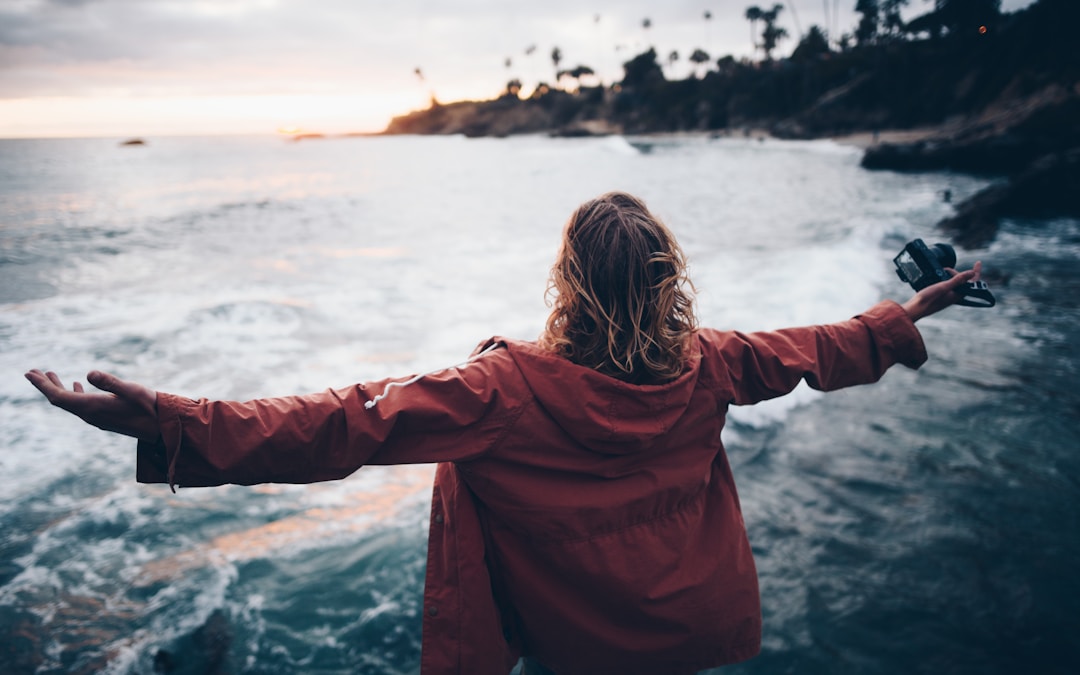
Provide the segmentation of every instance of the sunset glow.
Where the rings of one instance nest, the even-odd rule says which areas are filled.
[[[0,137],[34,136],[67,137],[103,135],[122,136],[273,133],[275,129],[281,134],[370,132],[383,130],[391,116],[428,105],[427,101],[413,92],[386,92],[370,95],[154,96],[45,97],[0,100]]]
[[[747,59],[757,54],[748,34],[743,5],[715,2],[707,26],[698,3],[658,5],[642,1],[597,0],[585,10],[569,0],[530,5],[483,0],[458,7],[408,0],[398,3],[279,0],[204,0],[189,3],[111,0],[52,2],[30,0],[0,4],[0,137],[143,136],[209,134],[273,134],[275,130],[298,129],[294,133],[333,134],[382,131],[393,116],[428,107],[433,98],[443,102],[497,97],[514,78],[526,94],[543,82],[553,85],[557,69],[588,65],[599,82],[610,84],[621,78],[623,62],[652,46],[665,55],[675,50],[685,55],[700,46],[714,59],[724,54]],[[818,0],[796,0],[786,3],[807,27],[827,19]],[[858,17],[850,0],[831,14],[835,33],[850,32]],[[667,77],[685,78],[694,67],[685,57],[667,67]],[[798,30],[789,25],[790,38],[779,47],[781,57],[796,46]],[[1030,4],[1031,0],[1003,0],[1001,9],[1010,10]],[[556,46],[562,56],[559,65],[550,58]],[[908,7],[907,13],[924,12],[924,7]]]

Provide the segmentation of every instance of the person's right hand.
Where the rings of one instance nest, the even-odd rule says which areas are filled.
[[[55,372],[45,372],[35,369],[26,373],[26,378],[54,405],[75,415],[90,424],[101,429],[149,441],[155,441],[160,435],[156,407],[156,392],[134,382],[121,380],[112,375],[98,371],[87,373],[87,382],[108,393],[85,392],[80,382],[74,382],[71,390],[66,389]]]

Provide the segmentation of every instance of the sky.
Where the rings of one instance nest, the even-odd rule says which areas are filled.
[[[282,130],[332,134],[381,131],[393,116],[427,107],[433,96],[442,102],[495,97],[516,77],[528,93],[538,81],[554,81],[553,47],[562,51],[562,69],[584,64],[594,69],[605,83],[621,78],[621,63],[653,45],[664,61],[673,50],[681,54],[667,76],[684,78],[691,69],[686,57],[697,47],[716,58],[729,54],[739,58],[753,56],[749,23],[743,16],[748,5],[771,7],[772,3],[749,0],[544,0],[537,2],[511,0],[0,0],[0,138],[93,136],[122,137],[187,134],[276,133]],[[855,0],[788,0],[778,22],[793,37],[781,43],[778,55],[790,54],[800,33],[817,23],[834,36],[853,31]],[[910,0],[906,18],[932,9],[932,0]],[[1003,0],[1002,9],[1012,12],[1033,0]]]

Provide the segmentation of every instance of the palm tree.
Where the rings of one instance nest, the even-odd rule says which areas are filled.
[[[593,24],[596,35],[595,43],[597,52],[594,56],[599,67],[603,70],[605,65],[605,60],[603,57],[603,50],[600,46],[602,43],[601,39],[602,33],[601,21],[602,15],[598,13],[593,15]],[[602,86],[602,82],[597,75],[597,80]]]
[[[702,64],[708,63],[710,61],[710,57],[708,53],[698,47],[693,52],[689,58],[690,61],[695,64],[695,74]]]
[[[762,13],[762,20],[764,20],[766,25],[762,33],[762,49],[764,52],[766,61],[772,61],[771,53],[776,47],[779,40],[789,36],[785,28],[775,26],[780,12],[785,8],[782,4],[775,4],[771,9]]]
[[[556,86],[560,77],[559,70],[559,65],[563,58],[561,51],[557,46],[553,48],[551,53],[551,57],[556,73]]]
[[[756,22],[763,19],[763,12],[760,7],[755,5],[747,8],[745,12],[745,18],[750,21],[751,29],[751,41],[753,49],[756,50],[759,46],[756,40]]]
[[[561,71],[558,73],[559,77],[566,76],[575,80],[578,91],[582,85],[581,81],[583,77],[591,76],[595,76],[595,73],[593,69],[584,65],[579,65],[573,69]]]
[[[855,33],[856,42],[860,45],[864,45],[873,42],[876,37],[878,31],[879,15],[880,9],[878,0],[857,0],[854,11],[862,15],[856,28]]]

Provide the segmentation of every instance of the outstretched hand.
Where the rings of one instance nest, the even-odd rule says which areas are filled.
[[[958,289],[969,282],[978,281],[980,277],[982,265],[980,261],[975,263],[973,269],[962,272],[958,272],[950,268],[945,270],[953,275],[950,279],[925,287],[902,305],[913,321],[917,321],[921,318],[928,316],[959,302],[964,296]]]
[[[26,373],[26,378],[54,405],[75,415],[90,424],[104,430],[150,441],[156,440],[159,434],[155,392],[137,383],[122,380],[112,375],[98,371],[87,373],[87,381],[105,393],[85,392],[80,382],[74,382],[71,390],[66,389],[55,372],[44,372],[35,369]]]

